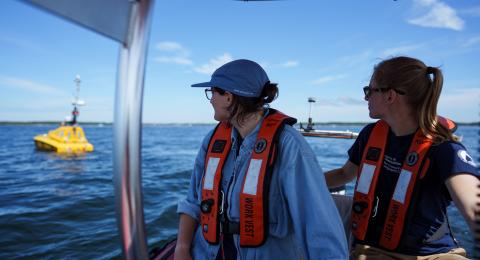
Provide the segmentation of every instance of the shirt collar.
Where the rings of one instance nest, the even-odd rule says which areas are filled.
[[[265,118],[269,114],[270,110],[268,108],[264,108],[264,111],[262,119],[260,120],[259,121],[253,131],[244,138],[243,144],[247,145],[245,146],[252,144],[256,141],[256,137]],[[233,127],[231,134],[231,137],[232,143],[236,144],[239,134],[237,130]]]

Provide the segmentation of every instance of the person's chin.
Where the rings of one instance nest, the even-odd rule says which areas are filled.
[[[216,114],[215,113],[214,118],[215,120],[219,122],[225,121],[228,120],[223,117]]]
[[[380,117],[379,116],[375,114],[370,111],[369,113],[369,117],[373,119],[379,119]]]

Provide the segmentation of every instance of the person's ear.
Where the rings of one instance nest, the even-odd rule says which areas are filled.
[[[225,92],[226,99],[229,104],[230,105],[233,100],[233,94],[227,91],[228,92]]]
[[[386,93],[386,99],[388,103],[392,103],[398,98],[398,94],[392,89],[390,90]]]

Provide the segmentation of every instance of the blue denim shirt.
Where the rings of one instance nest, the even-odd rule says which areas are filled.
[[[324,175],[311,148],[302,136],[292,127],[287,125],[279,136],[279,151],[271,181],[269,195],[269,233],[265,243],[261,247],[251,248],[244,248],[239,246],[239,236],[234,234],[234,240],[237,251],[237,259],[348,259],[348,252],[345,232],[338,212],[326,185]],[[237,157],[236,152],[238,144],[237,138],[238,133],[234,128],[232,132],[232,147],[223,169],[222,188],[227,196],[228,204],[227,217],[232,221],[239,222],[239,202],[240,192],[256,138],[261,122],[257,126],[244,140],[240,147]],[[188,194],[186,199],[179,202],[177,212],[187,214],[200,222],[200,206],[205,157],[210,138],[213,133],[213,129],[205,138],[196,159]],[[204,238],[199,224],[196,229],[192,243],[191,254],[194,259],[215,259],[219,249],[219,245],[211,245]],[[231,177],[233,180],[229,187]]]

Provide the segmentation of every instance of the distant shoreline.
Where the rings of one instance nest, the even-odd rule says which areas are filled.
[[[0,125],[60,125],[62,122],[52,121],[0,121]],[[315,125],[365,125],[372,122],[314,122]],[[214,122],[210,123],[152,123],[143,123],[143,125],[214,125]],[[112,122],[80,122],[80,125],[84,126],[99,125],[112,125]],[[456,122],[458,125],[473,126],[475,125],[480,126],[480,121],[476,122]],[[307,123],[301,122],[305,125]]]

